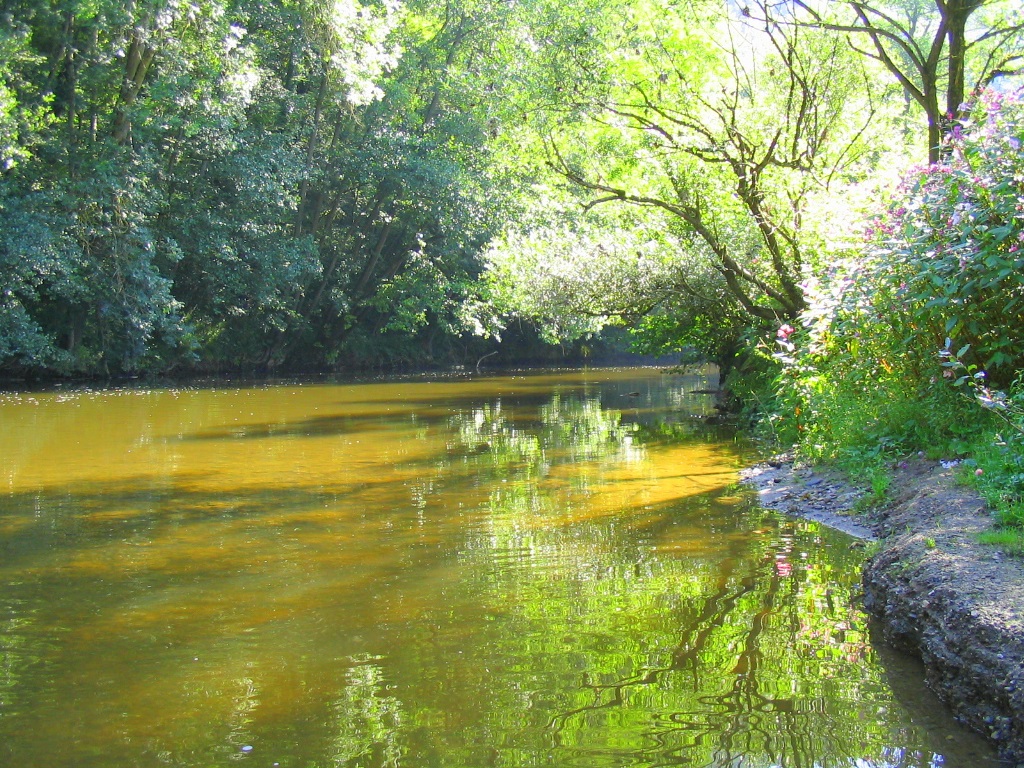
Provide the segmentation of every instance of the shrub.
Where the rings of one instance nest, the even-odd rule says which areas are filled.
[[[958,379],[941,350],[962,352],[956,362],[984,375],[989,394],[1009,385],[1024,362],[1024,93],[1009,95],[988,91],[980,94],[947,141],[943,163],[911,169],[883,211],[871,218],[865,229],[865,247],[850,258],[837,260],[827,274],[807,284],[808,304],[799,333],[780,333],[777,357],[783,365],[779,380],[782,416],[799,417],[800,450],[813,458],[865,465],[918,449],[965,452],[983,431],[993,432],[997,422],[952,385]]]
[[[986,370],[991,380],[1007,385],[1024,361],[1024,156],[1024,91],[1009,96],[986,90],[948,140],[946,162],[912,170],[887,211],[875,218],[868,230],[869,250],[861,263],[862,279],[872,291],[872,309],[904,333],[904,345],[926,356],[941,347],[946,336],[959,346],[970,345],[972,361]]]

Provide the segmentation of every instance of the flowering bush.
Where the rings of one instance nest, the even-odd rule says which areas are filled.
[[[884,211],[871,218],[864,230],[864,247],[852,257],[834,262],[827,274],[806,283],[808,303],[800,331],[780,332],[775,342],[782,371],[779,382],[783,413],[802,415],[799,438],[803,452],[823,460],[858,454],[872,457],[924,447],[965,445],[985,418],[950,385],[956,377],[939,352],[944,348],[962,351],[958,361],[985,375],[985,386],[995,392],[1011,383],[1024,362],[1024,93],[981,93],[947,140],[943,163],[911,169]]]
[[[908,345],[929,351],[939,349],[945,336],[962,346],[970,345],[974,360],[994,380],[1007,384],[1024,362],[1024,114],[1023,91],[1010,95],[987,91],[980,95],[968,115],[948,139],[946,162],[912,170],[887,211],[876,218],[867,231],[869,247],[859,280],[871,288],[872,301],[858,309],[884,315],[896,308]]]

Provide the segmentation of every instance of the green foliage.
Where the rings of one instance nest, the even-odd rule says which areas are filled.
[[[566,55],[540,62],[563,82],[547,103],[531,147],[543,145],[551,175],[531,185],[524,214],[511,221],[488,255],[488,279],[500,309],[539,322],[551,338],[577,338],[611,322],[630,325],[639,349],[653,354],[693,349],[719,364],[726,378],[733,367],[751,364],[749,340],[803,308],[802,275],[819,260],[820,237],[806,222],[821,223],[812,213],[843,172],[852,174],[866,148],[863,123],[874,110],[853,57],[843,45],[825,35],[775,27],[759,29],[712,3],[675,4],[656,2],[609,3],[577,42],[565,40],[566,51],[583,44],[575,70],[565,71]]]
[[[0,235],[0,368],[19,375],[135,373],[183,368],[329,368],[453,359],[521,317],[539,324],[548,340],[585,339],[610,323],[631,326],[643,350],[695,349],[727,369],[744,362],[751,327],[761,332],[793,318],[806,302],[800,281],[829,259],[825,220],[838,217],[827,196],[869,170],[888,124],[869,121],[879,108],[869,74],[841,39],[822,29],[752,23],[749,16],[705,0],[541,0],[524,4],[496,0],[260,3],[168,0],[127,5],[105,0],[11,0],[3,5],[0,48],[0,202],[7,226]],[[1007,196],[962,193],[990,217],[972,219],[997,275],[1014,268],[1003,232]],[[1013,368],[1015,354],[994,324],[976,332],[958,315],[952,334],[987,354],[994,376]],[[1013,286],[1013,273],[997,285],[972,284],[975,295]]]
[[[949,157],[944,163],[911,170],[885,210],[867,224],[864,253],[835,264],[823,278],[809,282],[810,306],[801,319],[804,330],[779,332],[777,358],[781,367],[777,384],[781,406],[772,418],[795,426],[787,434],[811,460],[837,462],[869,476],[882,477],[887,466],[911,451],[927,452],[933,458],[969,455],[977,484],[995,508],[998,524],[1013,527],[1024,523],[1024,419],[1020,406],[1020,381],[1008,394],[998,389],[1011,383],[1024,365],[1024,307],[1024,236],[1021,197],[1024,168],[1021,151],[1023,106],[1017,96],[986,92],[948,141]]]
[[[1019,335],[1024,324],[1024,232],[1020,199],[1024,174],[1024,156],[1019,149],[1024,138],[1024,110],[1017,97],[985,92],[969,120],[957,128],[951,140],[950,161],[914,172],[891,209],[873,223],[876,247],[866,267],[874,272],[874,282],[885,291],[885,300],[902,302],[906,314],[900,323],[910,345],[919,350],[940,348],[943,336],[952,337],[957,345],[970,345],[972,358],[996,381],[1008,382],[1024,362],[1024,342]]]
[[[0,305],[3,321],[0,325],[0,361],[26,366],[62,366],[69,362],[57,347],[55,338],[44,329],[34,311],[44,301],[56,299],[62,301],[74,300],[84,290],[77,265],[69,247],[48,225],[47,218],[32,205],[34,201],[23,199],[3,199],[0,203],[0,213],[5,223],[0,239],[0,273],[3,277],[3,299]]]
[[[853,48],[882,68],[902,90],[906,101],[905,115],[916,121],[917,113],[924,113],[926,129],[913,128],[925,140],[924,147],[932,164],[944,159],[943,136],[950,131],[970,93],[975,93],[1003,77],[1019,75],[1024,54],[1020,33],[1024,25],[1020,4],[1012,0],[983,0],[979,2],[946,2],[942,0],[912,0],[897,3],[851,2],[820,2],[816,0],[798,0],[794,3],[765,0],[754,5],[770,21],[833,31],[847,36]]]
[[[552,341],[570,341],[595,334],[608,323],[623,322],[643,315],[653,305],[667,299],[675,292],[675,276],[679,268],[674,259],[681,243],[658,226],[657,219],[639,217],[622,210],[594,210],[580,216],[573,207],[580,205],[568,191],[540,183],[530,188],[533,199],[515,223],[502,237],[493,240],[485,256],[488,269],[486,276],[492,299],[499,311],[532,319]]]
[[[0,47],[0,204],[6,217],[0,245],[3,326],[0,330],[0,367],[17,374],[112,374],[183,367],[353,367],[386,359],[423,360],[419,336],[426,326],[451,339],[467,330],[463,299],[478,297],[479,249],[492,232],[504,196],[484,192],[495,157],[485,147],[500,134],[499,70],[508,53],[500,44],[512,11],[502,2],[448,7],[416,2],[240,4],[163,2],[125,6],[103,0],[54,6],[18,0],[5,5]],[[381,346],[395,345],[396,355],[380,354]]]
[[[962,382],[971,390],[976,401],[997,418],[995,431],[989,431],[973,447],[971,460],[965,463],[967,476],[985,498],[994,511],[996,523],[999,528],[1010,529],[1009,536],[1021,536],[1024,531],[1024,373],[1015,382],[1009,394],[991,390],[972,375],[965,375]],[[959,370],[959,361],[951,361],[951,370]],[[1011,545],[1010,549],[1021,549]]]

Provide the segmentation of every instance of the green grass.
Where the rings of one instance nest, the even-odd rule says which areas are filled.
[[[979,534],[978,541],[984,544],[994,546],[1009,555],[1017,557],[1024,556],[1024,528],[1013,527],[1009,528],[997,528]]]
[[[794,447],[797,455],[810,463],[836,466],[869,491],[857,504],[860,512],[882,504],[888,499],[894,467],[907,457],[919,453],[930,460],[962,458],[961,481],[974,487],[992,510],[992,528],[984,540],[1010,554],[1024,556],[1024,405],[1024,381],[1016,384],[1008,412],[997,414],[980,407],[975,399],[935,378],[927,382],[911,370],[871,376],[858,360],[841,367],[804,371],[797,378],[778,377],[770,395],[758,398],[762,435]],[[767,382],[761,380],[748,387],[748,398]]]
[[[974,488],[985,501],[992,514],[992,529],[979,535],[979,542],[996,547],[1011,556],[1024,556],[1024,443],[1019,439],[1004,440],[1000,434],[990,429],[978,436],[968,450],[970,457],[962,463],[958,479],[964,484]]]

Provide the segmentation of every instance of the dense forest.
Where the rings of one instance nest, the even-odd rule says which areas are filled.
[[[794,328],[815,301],[808,286],[864,247],[867,223],[902,169],[946,163],[983,93],[1011,94],[1024,60],[1020,3],[977,0],[723,3],[710,0],[286,0],[272,4],[256,0],[3,0],[0,15],[0,370],[10,376],[103,375],[231,370],[300,371],[471,362],[500,348],[504,360],[537,354],[542,341],[593,349],[610,327],[627,329],[637,350],[654,353],[695,350],[730,371],[781,328]],[[1011,371],[1021,354],[1012,339],[993,362]],[[1002,240],[1009,243],[1021,227],[1013,211]]]

